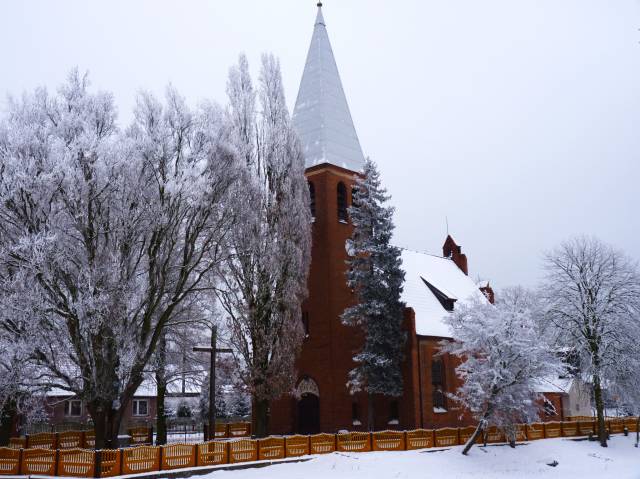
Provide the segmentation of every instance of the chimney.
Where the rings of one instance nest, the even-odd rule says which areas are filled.
[[[465,275],[468,275],[468,270],[467,259],[466,255],[461,252],[461,247],[457,245],[453,238],[449,235],[448,235],[443,246],[443,256],[451,259]]]
[[[495,304],[495,295],[493,290],[488,281],[486,283],[479,287],[480,291],[484,294],[487,299],[491,304]]]

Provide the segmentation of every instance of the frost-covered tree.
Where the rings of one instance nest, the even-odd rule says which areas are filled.
[[[12,433],[14,421],[19,417],[29,422],[33,419],[40,419],[44,417],[44,413],[41,401],[37,401],[37,396],[42,394],[44,389],[40,382],[40,373],[33,358],[33,345],[30,339],[32,322],[28,316],[21,313],[19,309],[11,307],[18,305],[13,298],[5,296],[0,303],[8,307],[0,310],[0,446],[6,446]]]
[[[43,382],[80,396],[86,403],[95,426],[97,447],[115,443],[122,416],[140,383],[165,327],[194,299],[212,290],[211,277],[225,251],[224,240],[236,213],[230,206],[237,177],[236,161],[221,138],[224,121],[219,109],[209,105],[192,112],[173,88],[168,90],[165,105],[146,93],[138,97],[133,125],[124,132],[118,129],[111,93],[90,93],[87,80],[74,72],[55,96],[42,89],[11,102],[0,126],[0,298],[0,311],[7,307],[6,298],[19,298],[13,306],[30,319],[29,337]]]
[[[452,397],[471,413],[478,422],[476,430],[461,452],[466,455],[482,432],[489,426],[494,425],[504,430],[513,448],[515,444],[515,427],[517,423],[529,422],[537,419],[542,398],[535,391],[535,384],[542,379],[556,375],[561,371],[560,364],[549,343],[543,339],[547,336],[537,321],[539,308],[533,295],[524,290],[518,288],[499,295],[495,305],[479,300],[460,305],[445,320],[451,330],[453,342],[443,343],[443,351],[448,352],[459,358],[461,362],[455,371],[463,384]]]
[[[566,242],[546,256],[545,264],[547,273],[544,285],[541,289],[546,301],[546,313],[543,317],[556,328],[559,340],[575,356],[577,373],[587,379],[591,386],[597,414],[599,442],[603,447],[607,446],[605,426],[603,389],[607,387],[615,389],[615,382],[620,378],[640,340],[639,320],[640,316],[640,275],[637,264],[621,252],[595,238],[577,237]]]
[[[310,234],[311,220],[307,185],[304,175],[304,159],[286,107],[279,65],[273,56],[264,55],[257,92],[253,87],[246,58],[242,55],[238,65],[231,70],[227,88],[229,99],[230,141],[243,164],[243,189],[234,197],[234,206],[244,212],[235,224],[231,237],[232,255],[227,263],[219,298],[229,316],[230,342],[239,356],[245,382],[253,397],[253,415],[256,435],[266,435],[269,402],[292,390],[295,379],[294,363],[303,339],[301,320],[301,303],[307,294],[306,285],[310,255]]]
[[[386,206],[389,197],[381,184],[380,177],[376,164],[368,159],[365,164],[363,175],[357,178],[349,214],[354,227],[352,237],[347,241],[348,261],[347,284],[356,294],[356,304],[346,309],[342,316],[342,323],[360,328],[364,334],[363,348],[352,357],[357,366],[349,373],[348,388],[352,394],[364,390],[368,395],[368,426],[371,431],[374,426],[374,395],[401,396],[403,388],[401,366],[405,344],[406,334],[403,328],[403,314],[404,306],[401,297],[405,275],[401,267],[401,250],[390,244],[394,229],[393,220],[394,207]]]

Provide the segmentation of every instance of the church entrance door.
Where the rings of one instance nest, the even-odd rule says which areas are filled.
[[[311,393],[304,393],[298,402],[298,434],[316,434],[320,432],[319,397]]]

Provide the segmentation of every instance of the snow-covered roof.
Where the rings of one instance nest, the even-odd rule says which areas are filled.
[[[541,393],[555,393],[568,394],[573,384],[573,378],[561,378],[553,377],[551,378],[544,378],[537,381],[534,388],[536,392]]]
[[[155,380],[145,379],[138,388],[134,394],[134,397],[155,397],[157,393]],[[190,379],[185,380],[185,394],[199,394],[201,391],[201,386],[197,382]],[[69,397],[73,396],[73,393],[58,387],[54,387],[45,393],[47,397]],[[178,395],[182,394],[182,384],[181,380],[174,380],[168,384],[166,393],[172,395]]]
[[[324,163],[329,163],[355,171],[362,171],[364,164],[364,156],[357,136],[330,43],[321,7],[319,6],[313,34],[292,118],[294,126],[300,138],[308,167]]]
[[[416,334],[428,336],[451,337],[451,333],[442,320],[450,313],[444,307],[427,285],[427,282],[451,299],[456,300],[455,304],[477,298],[481,301],[487,301],[475,282],[461,271],[451,259],[403,249],[402,254],[403,268],[406,274],[402,300],[415,311]]]

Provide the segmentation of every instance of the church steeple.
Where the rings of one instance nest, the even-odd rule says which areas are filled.
[[[327,32],[322,10],[322,2],[318,2],[318,10],[311,42],[293,115],[293,123],[300,137],[308,167],[324,163],[332,164],[355,171],[362,171],[364,164],[364,157],[351,116]]]

